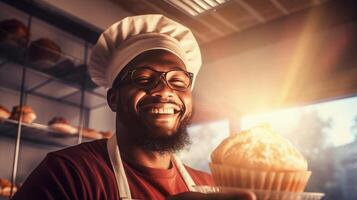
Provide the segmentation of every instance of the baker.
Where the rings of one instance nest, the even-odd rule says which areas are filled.
[[[175,154],[189,143],[187,127],[192,116],[192,91],[197,74],[201,66],[201,58],[199,46],[190,30],[182,25],[161,15],[140,15],[126,18],[114,24],[102,33],[93,49],[89,67],[90,76],[95,83],[108,89],[107,96],[108,105],[112,111],[116,113],[116,133],[111,139],[93,141],[48,154],[44,160],[30,175],[13,199],[67,199],[76,200],[95,199],[99,200],[112,199],[205,199],[253,199],[252,195],[245,192],[227,195],[214,194],[210,195],[195,193],[195,185],[212,185],[213,181],[210,175],[204,172],[193,169],[181,163]]]

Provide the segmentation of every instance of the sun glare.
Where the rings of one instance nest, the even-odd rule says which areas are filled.
[[[324,141],[327,146],[341,146],[353,142],[357,131],[357,97],[316,104],[306,106],[280,110],[274,112],[250,115],[247,115],[241,119],[241,128],[244,130],[262,124],[268,124],[276,130],[282,135],[288,137],[292,135],[295,137],[308,137],[303,139],[315,138],[313,137],[317,134],[324,137],[319,139]],[[307,132],[312,134],[302,134]],[[325,132],[322,135],[321,132]]]

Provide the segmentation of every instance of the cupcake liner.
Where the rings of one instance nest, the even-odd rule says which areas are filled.
[[[233,187],[246,188],[258,190],[288,191],[291,192],[301,192],[304,190],[311,173],[310,171],[269,171],[251,170],[210,163],[211,172],[216,185],[220,186]]]

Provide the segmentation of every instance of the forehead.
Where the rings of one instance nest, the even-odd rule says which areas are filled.
[[[150,50],[143,53],[142,53],[136,57],[125,67],[125,71],[146,66],[146,67],[150,67],[158,71],[166,71],[174,69],[181,69],[186,70],[185,66],[183,62],[179,57],[174,54],[170,52],[165,50],[158,49],[156,50]]]

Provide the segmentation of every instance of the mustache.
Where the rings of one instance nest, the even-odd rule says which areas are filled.
[[[167,103],[176,105],[177,106],[182,109],[183,108],[185,107],[181,104],[177,102],[170,98],[155,97],[151,97],[151,98],[144,99],[138,103],[138,107],[139,107],[150,104]]]

